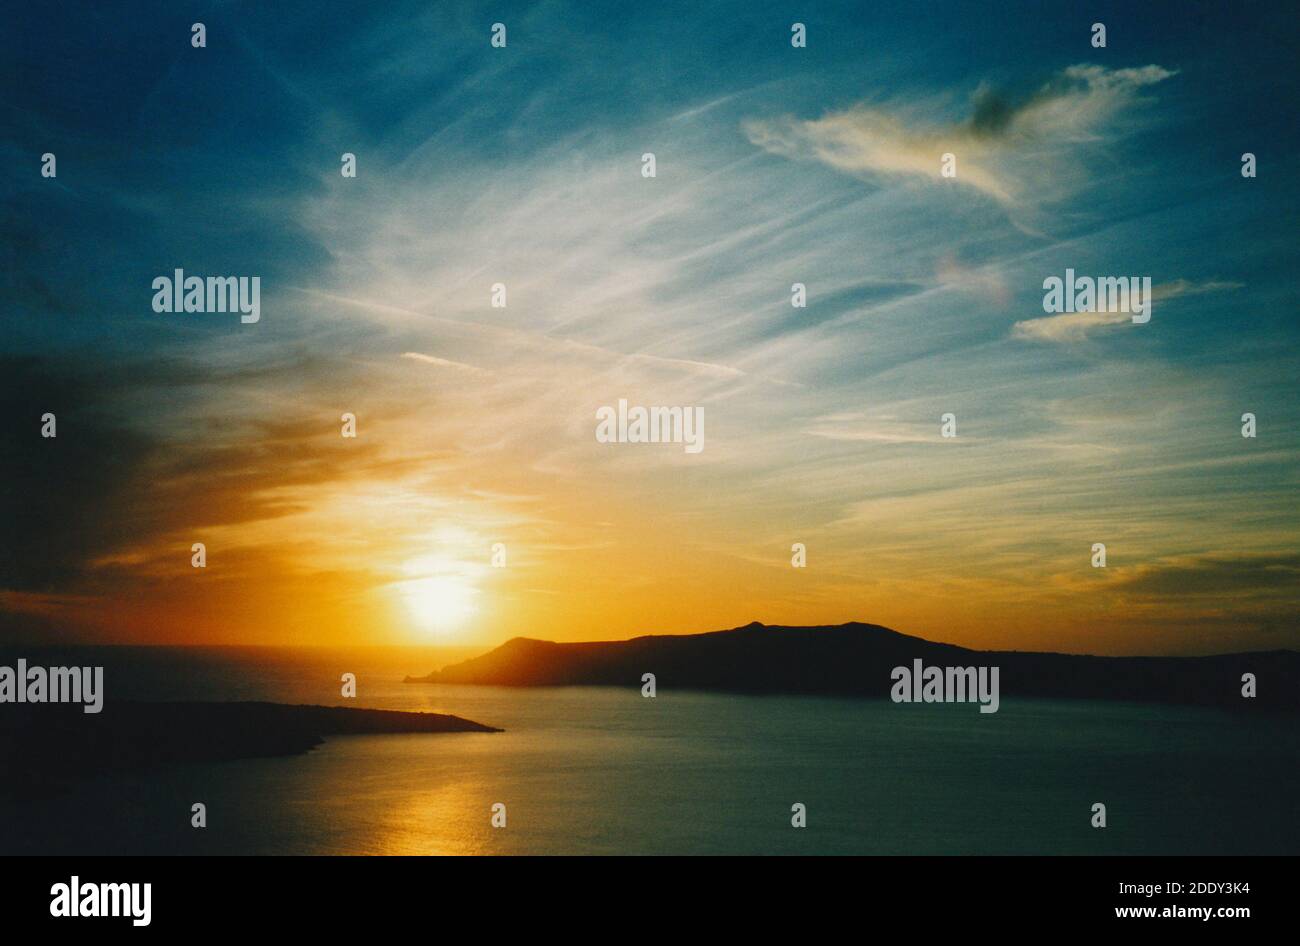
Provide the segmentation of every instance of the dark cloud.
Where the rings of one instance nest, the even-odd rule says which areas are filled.
[[[1300,601],[1300,554],[1282,555],[1255,555],[1232,558],[1209,557],[1168,564],[1155,565],[1137,570],[1134,574],[1118,583],[1120,589],[1142,595],[1157,597],[1170,597],[1272,593],[1277,596],[1292,596]]]
[[[117,507],[135,484],[137,472],[159,447],[154,438],[122,424],[110,409],[112,392],[97,384],[94,376],[54,368],[50,362],[30,358],[0,357],[0,402],[5,420],[0,438],[0,517],[5,524],[6,540],[0,547],[0,587],[50,591],[80,572],[81,563],[113,547],[118,539],[112,532],[113,516],[105,513]],[[41,437],[41,416],[48,412],[56,416],[57,437]]]
[[[174,535],[193,536],[197,529],[281,517],[301,510],[302,504],[272,495],[275,487],[299,487],[354,476],[369,476],[393,466],[369,443],[349,444],[348,463],[342,466],[331,448],[340,446],[333,417],[280,407],[272,418],[231,419],[221,411],[222,394],[266,390],[268,381],[286,369],[282,363],[217,372],[183,361],[157,359],[117,361],[0,356],[0,402],[6,421],[0,443],[0,522],[4,522],[6,541],[0,547],[0,591],[61,592],[83,588],[92,563],[124,548],[137,548]],[[41,416],[48,412],[57,416],[57,437],[41,437]],[[206,405],[200,414],[185,414],[186,403]]]
[[[1017,101],[1007,94],[996,90],[985,88],[975,96],[974,109],[970,122],[971,131],[978,137],[995,137],[1005,133],[1019,111],[1023,109],[1028,100],[1024,99]]]

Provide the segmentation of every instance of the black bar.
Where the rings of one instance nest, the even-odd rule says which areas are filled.
[[[862,930],[883,930],[901,924],[925,930],[1024,931],[1105,927],[1145,933],[1201,928],[1232,936],[1254,922],[1281,924],[1292,912],[1294,860],[1287,858],[1106,857],[1102,858],[997,857],[933,858],[548,858],[544,864],[515,858],[434,859],[401,857],[176,858],[6,858],[12,878],[0,895],[6,927],[158,935],[228,932],[326,935],[344,930],[425,930],[432,938],[466,938],[523,922],[539,935],[577,927],[666,937],[712,923],[735,930],[751,925],[760,933],[775,926],[845,923]],[[83,886],[94,883],[150,883],[149,925],[135,926],[131,917],[52,917],[50,888],[75,876]],[[1153,916],[1118,915],[1131,909],[1155,911]]]

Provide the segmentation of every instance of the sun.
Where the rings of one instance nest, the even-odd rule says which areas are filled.
[[[422,629],[443,632],[460,628],[476,611],[474,600],[476,590],[463,580],[453,576],[439,576],[408,581],[401,584],[400,589],[403,601],[413,621]]]

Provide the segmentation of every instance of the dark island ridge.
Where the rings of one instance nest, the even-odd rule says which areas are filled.
[[[882,626],[855,622],[817,627],[769,626],[756,622],[733,629],[690,635],[657,635],[612,642],[560,643],[517,637],[488,653],[406,681],[527,687],[589,685],[640,687],[643,674],[654,673],[659,690],[688,689],[758,694],[797,694],[889,699],[892,668],[911,665],[915,659],[934,666],[999,666],[1002,696],[1171,703],[1238,709],[1300,710],[1300,653],[1286,650],[1190,657],[1114,657],[1009,651],[980,651],[909,636]],[[1258,696],[1243,698],[1241,677],[1248,672],[1258,679]]]

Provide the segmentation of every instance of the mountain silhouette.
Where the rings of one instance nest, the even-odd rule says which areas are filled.
[[[980,651],[906,635],[882,626],[855,622],[831,626],[769,626],[756,622],[733,629],[689,635],[653,635],[619,641],[568,644],[518,637],[483,655],[405,682],[521,686],[595,685],[641,687],[644,673],[654,673],[657,688],[711,690],[758,694],[806,694],[889,698],[892,669],[920,659],[927,666],[995,666],[999,668],[1001,696],[1165,702],[1230,708],[1300,710],[1300,653],[1284,650],[1195,657],[1112,657],[1012,651]],[[1243,674],[1255,675],[1257,696],[1243,698]]]

